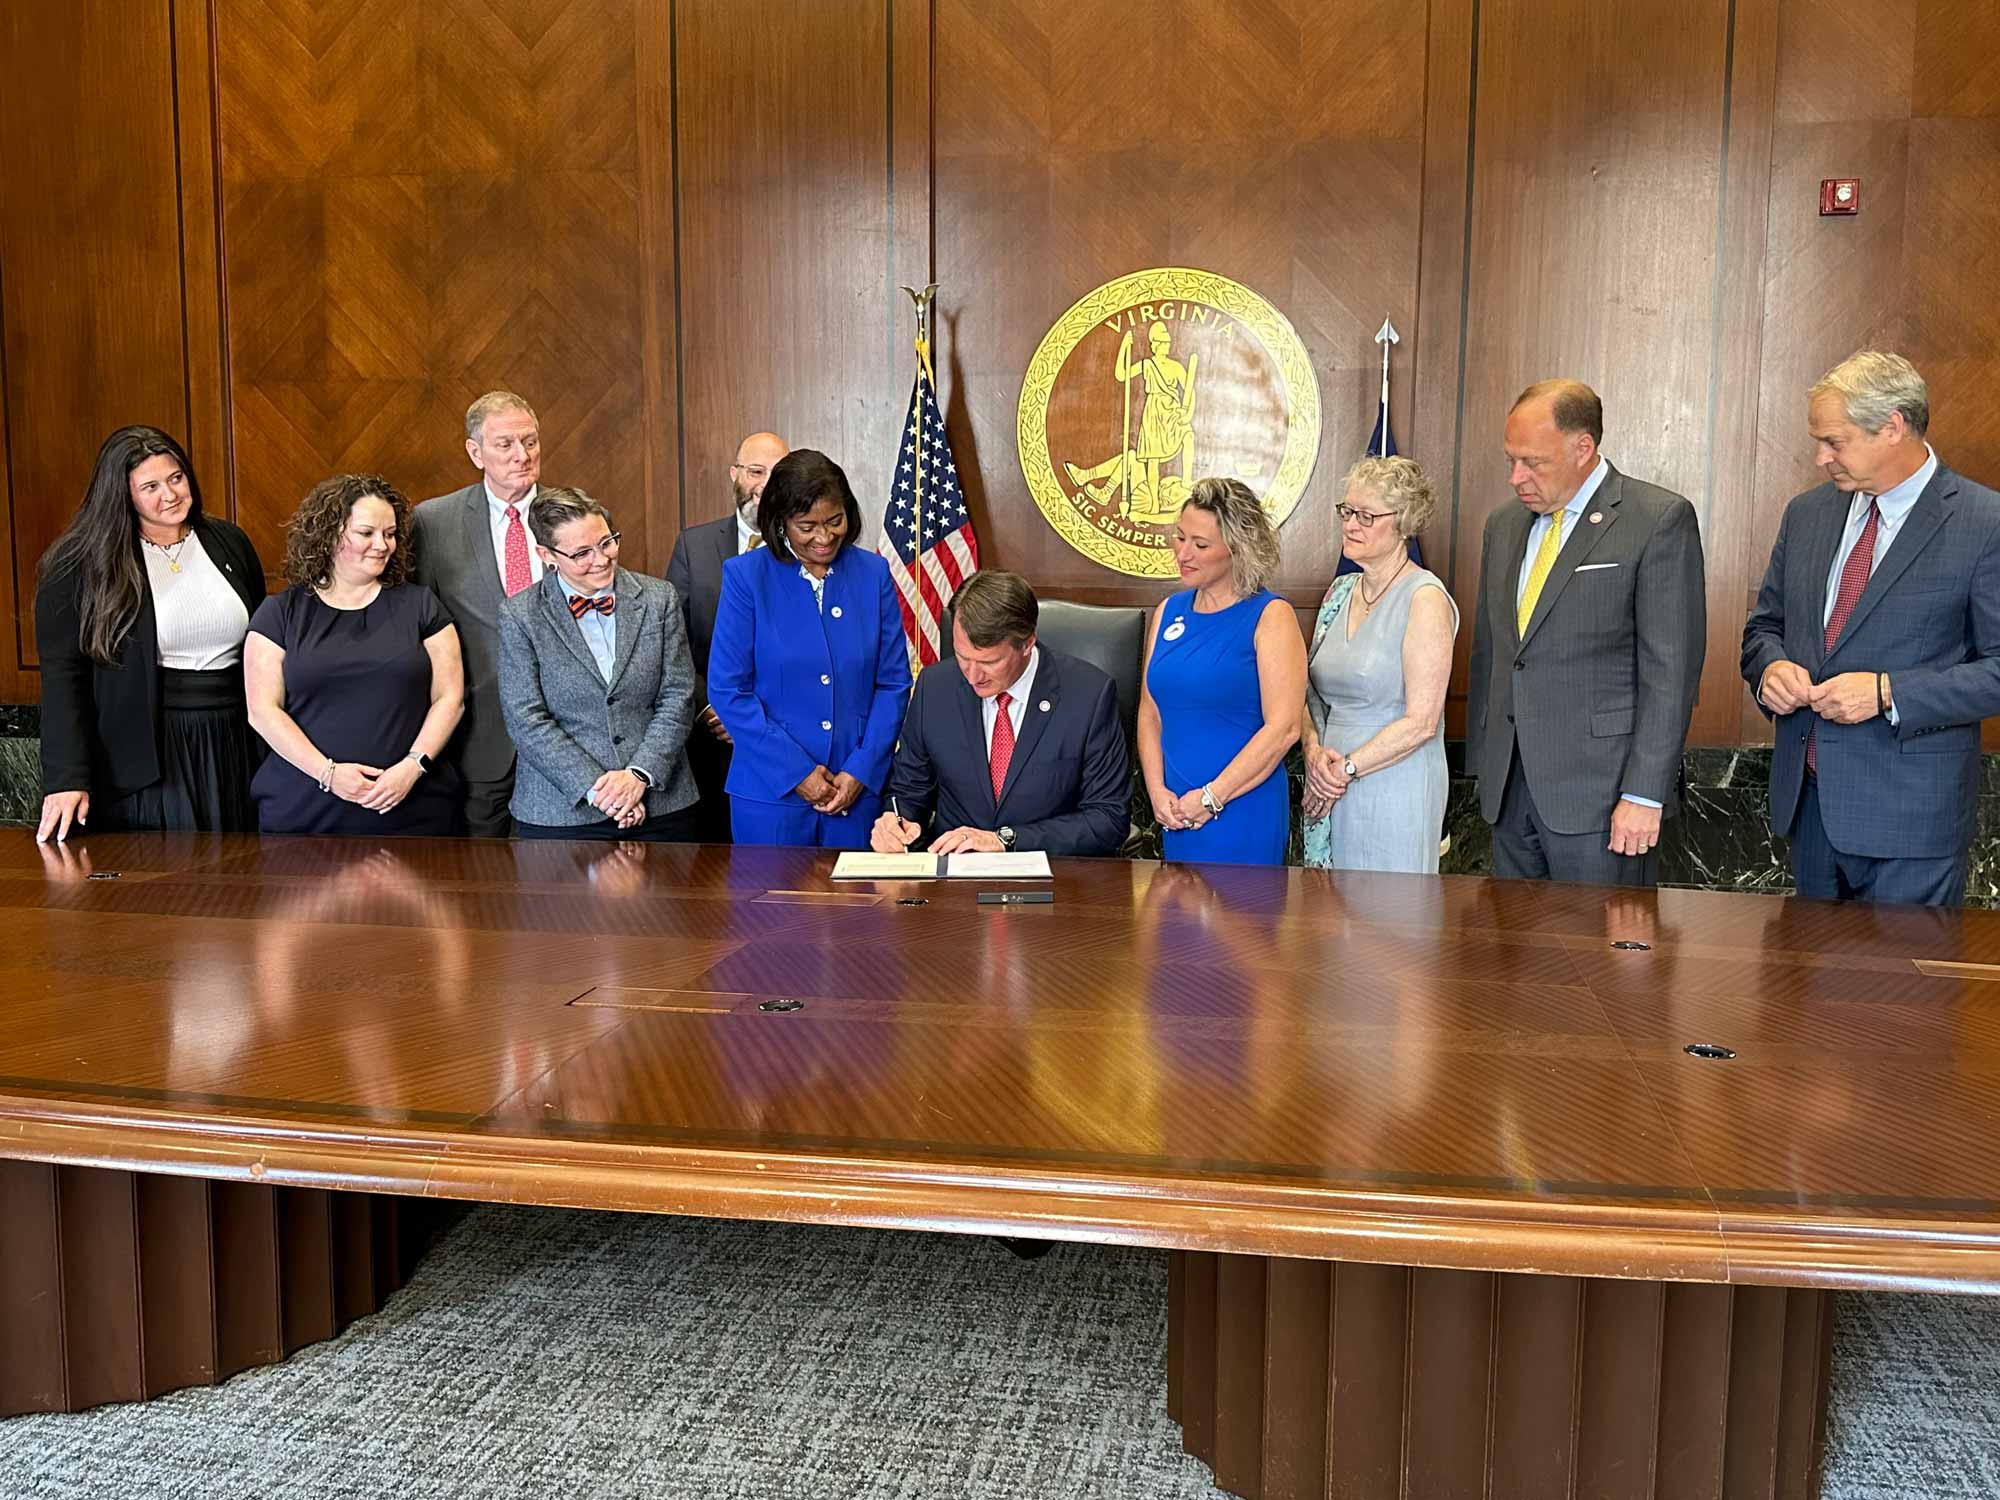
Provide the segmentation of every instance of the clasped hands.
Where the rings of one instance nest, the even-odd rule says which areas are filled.
[[[585,798],[587,802],[601,811],[622,830],[634,827],[645,819],[645,784],[628,769],[605,771],[596,781]]]
[[[855,804],[864,788],[858,779],[846,772],[832,773],[823,765],[817,765],[795,788],[795,793],[824,815],[843,815]]]
[[[333,795],[379,814],[385,814],[403,801],[423,772],[415,762],[406,759],[386,770],[361,763],[337,761],[333,766],[328,789]]]
[[[1190,831],[1206,824],[1214,815],[1202,801],[1202,788],[1198,787],[1177,796],[1162,788],[1149,787],[1149,795],[1156,820],[1162,828],[1175,831]]]
[[[1767,668],[1760,682],[1759,699],[1773,714],[1783,715],[1807,708],[1833,724],[1855,724],[1877,716],[1880,710],[1879,673],[1864,671],[1839,673],[1816,685],[1803,667],[1789,660],[1778,660]]]
[[[1302,797],[1302,814],[1307,821],[1315,821],[1326,816],[1347,789],[1351,779],[1345,772],[1346,755],[1340,750],[1324,745],[1311,745],[1304,748],[1305,785]]]

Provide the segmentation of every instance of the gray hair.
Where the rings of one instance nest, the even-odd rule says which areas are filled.
[[[1398,456],[1379,457],[1369,456],[1358,461],[1348,470],[1343,482],[1343,490],[1361,489],[1377,496],[1394,512],[1398,533],[1406,538],[1421,532],[1430,522],[1436,510],[1436,497],[1431,483],[1419,465],[1409,458]]]
[[[528,522],[537,542],[543,547],[553,549],[555,536],[562,527],[593,515],[602,517],[609,528],[612,524],[611,514],[603,505],[578,488],[556,487],[539,490],[528,511]]]
[[[482,395],[472,402],[465,414],[465,433],[468,440],[482,441],[485,421],[491,416],[503,411],[516,410],[523,412],[538,423],[538,418],[530,405],[520,396],[507,390],[493,390]]]
[[[1277,535],[1260,501],[1240,479],[1212,477],[1196,481],[1183,507],[1200,509],[1214,516],[1223,540],[1230,552],[1235,586],[1240,596],[1247,597],[1260,591],[1277,571],[1281,560]]]
[[[1839,396],[1849,421],[1872,434],[1886,426],[1893,415],[1901,412],[1911,432],[1920,438],[1926,434],[1930,411],[1927,384],[1909,360],[1895,353],[1867,350],[1851,354],[1821,377],[1809,390],[1809,401],[1827,395]]]

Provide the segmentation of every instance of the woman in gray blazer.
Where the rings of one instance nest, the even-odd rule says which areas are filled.
[[[617,567],[618,538],[607,509],[578,489],[542,489],[529,508],[528,523],[546,568],[540,582],[506,601],[499,616],[499,686],[505,724],[519,755],[510,808],[519,837],[693,841],[697,793],[684,749],[694,715],[694,672],[681,609],[671,584]]]

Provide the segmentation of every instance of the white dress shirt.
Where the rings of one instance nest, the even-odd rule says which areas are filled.
[[[503,591],[506,583],[506,535],[509,524],[506,514],[506,504],[493,490],[489,481],[483,485],[489,505],[489,517],[496,563]],[[527,511],[538,493],[538,486],[531,486],[527,494],[517,504],[526,537],[531,584],[540,582],[545,566],[536,550],[533,534],[527,528]]]
[[[745,518],[741,509],[735,512],[738,555],[743,555],[755,549],[760,543],[760,533]]]
[[[1024,669],[1014,683],[1004,691],[1010,695],[1008,714],[1017,745],[1019,738],[1038,665],[1039,645],[1031,650]],[[985,741],[990,762],[993,738],[999,711],[999,693],[981,700],[982,717]]]

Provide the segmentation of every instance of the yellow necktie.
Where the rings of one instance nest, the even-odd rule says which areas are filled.
[[[1537,551],[1517,608],[1517,633],[1524,635],[1544,585],[1554,565],[1561,547],[1561,529],[1564,512],[1559,511],[1552,514]]]

